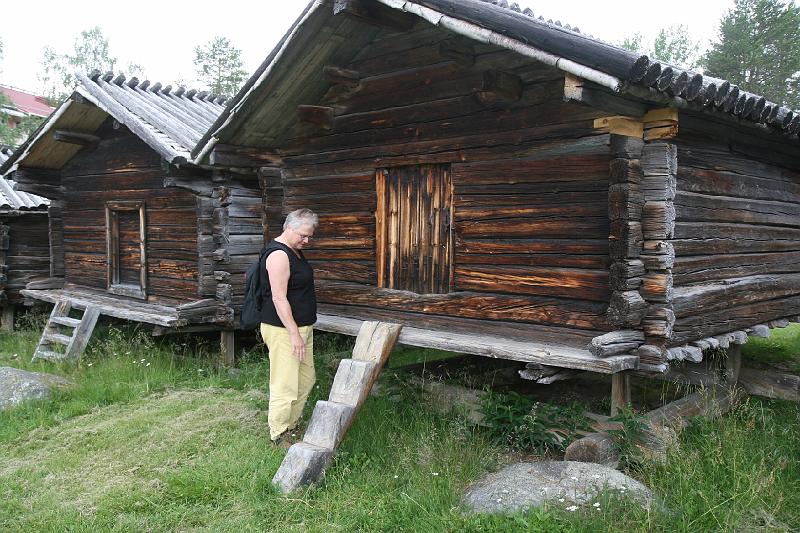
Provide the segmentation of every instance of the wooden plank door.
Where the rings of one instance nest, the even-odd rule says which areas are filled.
[[[453,278],[453,234],[451,224],[453,213],[451,172],[449,165],[417,165],[379,170],[376,175],[377,203],[376,218],[376,259],[379,287],[410,291],[422,294],[443,293],[450,292]]]
[[[115,294],[145,299],[147,295],[147,268],[145,226],[145,211],[143,202],[109,202],[106,207],[107,229],[108,269],[108,291]]]

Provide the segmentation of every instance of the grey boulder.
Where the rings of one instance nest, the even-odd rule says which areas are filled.
[[[72,382],[64,378],[50,374],[26,371],[10,367],[0,367],[0,410],[5,410],[16,406],[28,400],[46,399],[50,397],[52,388],[72,385]]]
[[[644,485],[614,469],[599,464],[565,461],[517,462],[481,479],[468,488],[464,497],[464,503],[473,512],[490,514],[523,511],[546,504],[565,507],[597,506],[596,499],[602,491],[612,491],[632,498],[648,508],[652,502],[652,493]]]

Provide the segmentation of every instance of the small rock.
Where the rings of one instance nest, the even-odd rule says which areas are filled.
[[[543,461],[512,464],[495,473],[489,474],[468,488],[464,497],[464,503],[473,512],[490,514],[522,511],[549,503],[560,507],[586,504],[591,502],[604,490],[616,491],[629,496],[648,508],[652,502],[652,494],[649,489],[637,481],[609,467],[591,463],[560,461]]]
[[[72,385],[72,382],[62,377],[44,373],[30,372],[9,367],[0,367],[0,410],[5,410],[16,406],[28,400],[36,400],[50,398],[52,387],[63,387]]]

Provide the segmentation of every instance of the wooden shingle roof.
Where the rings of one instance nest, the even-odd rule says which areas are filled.
[[[180,88],[145,81],[96,71],[87,76],[77,72],[78,83],[71,97],[62,103],[51,115],[4,163],[0,163],[0,175],[23,164],[41,168],[59,168],[78,152],[79,147],[54,141],[51,134],[63,128],[91,135],[108,115],[128,128],[168,162],[178,164],[186,162],[192,149],[225,108],[226,97]]]
[[[533,12],[505,0],[362,0],[363,4],[388,8],[414,15],[434,25],[477,41],[508,49],[597,84],[614,93],[626,94],[639,100],[661,106],[665,105],[724,115],[730,118],[760,124],[763,128],[794,138],[800,130],[800,113],[758,95],[742,91],[732,83],[650,58],[581,33],[576,28],[535,17]],[[310,50],[326,52],[329,47],[322,44],[324,21],[333,17],[339,3],[328,0],[313,0],[263,63],[192,150],[193,163],[201,163],[216,144],[235,143],[252,124],[254,114],[269,115],[258,108],[268,105],[270,91],[292,72],[291,76],[316,75],[299,73],[298,65],[311,58],[302,55]],[[347,33],[347,40],[355,47],[370,37],[364,28]],[[279,133],[271,130],[263,133],[263,146],[268,147]]]
[[[15,190],[15,183],[12,181],[0,176],[0,209],[25,210],[30,210],[42,208],[47,208],[49,201],[45,198],[35,195]]]

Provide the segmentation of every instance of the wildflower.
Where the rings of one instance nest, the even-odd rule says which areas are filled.
[[[594,474],[593,477],[595,479],[599,479],[601,476],[598,474]]]
[[[394,479],[398,479],[399,475],[395,474],[397,475],[394,475]]]
[[[12,358],[17,358],[18,356],[17,352],[16,354],[15,352],[12,356]]]
[[[151,365],[150,361],[149,363],[148,361],[145,366],[148,367]]]
[[[572,512],[576,511],[578,508],[577,506],[573,505],[566,508],[567,511]]]
[[[497,498],[496,502],[499,503],[501,503],[502,502],[502,498]]]
[[[146,361],[145,357],[144,359],[143,357],[140,362],[143,363],[147,362]]]
[[[593,504],[593,507],[598,508],[600,507],[600,503],[598,502],[597,502]]]
[[[578,480],[578,478],[574,476],[573,477],[572,475],[571,480],[576,481]]]
[[[559,498],[558,501],[560,503],[562,503],[566,500],[563,498]]]
[[[93,364],[92,362],[88,362],[87,365],[87,367],[91,367]]]
[[[440,474],[437,472],[432,472],[433,477],[434,476],[438,476]]]

